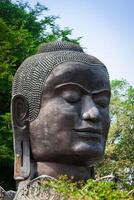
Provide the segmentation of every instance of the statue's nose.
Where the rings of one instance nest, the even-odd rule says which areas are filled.
[[[82,103],[83,103],[82,115],[82,119],[85,120],[89,120],[93,122],[96,122],[100,120],[100,113],[98,109],[91,96],[85,96],[85,98],[84,98]]]

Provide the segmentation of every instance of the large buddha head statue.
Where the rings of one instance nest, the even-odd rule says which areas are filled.
[[[61,41],[44,44],[35,55],[28,58],[23,62],[16,72],[13,85],[12,98],[12,120],[14,139],[15,165],[14,176],[16,180],[22,180],[44,174],[54,176],[61,174],[70,174],[76,176],[81,173],[81,177],[85,179],[90,177],[87,172],[87,166],[92,166],[97,162],[103,159],[106,141],[110,124],[109,113],[110,89],[109,77],[105,65],[96,58],[86,54],[80,46],[69,42]],[[84,174],[84,168],[86,172]],[[77,169],[79,169],[77,174]]]

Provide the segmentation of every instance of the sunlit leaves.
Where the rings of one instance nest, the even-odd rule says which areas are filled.
[[[98,175],[101,174],[101,175],[112,174],[118,174],[120,177],[125,179],[131,183],[134,171],[134,117],[134,89],[127,81],[123,80],[113,80],[111,83],[112,91],[112,95],[110,107],[111,115],[111,126],[108,139],[106,151],[105,159],[103,163],[99,165],[98,171]]]

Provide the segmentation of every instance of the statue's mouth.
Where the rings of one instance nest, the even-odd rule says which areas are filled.
[[[96,141],[101,141],[102,134],[100,133],[102,132],[101,129],[89,127],[83,127],[85,128],[81,127],[83,128],[77,128],[79,129],[76,128],[72,130],[78,135],[78,136],[82,138],[89,139]]]

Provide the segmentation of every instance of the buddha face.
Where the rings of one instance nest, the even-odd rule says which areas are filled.
[[[58,65],[51,73],[43,86],[41,101],[40,111],[37,118],[34,121],[30,122],[30,133],[31,153],[34,160],[41,162],[49,161],[54,162],[77,164],[82,164],[86,162],[93,163],[102,160],[103,156],[110,123],[109,114],[110,88],[108,77],[106,70],[98,65],[90,65],[77,62],[67,62]]]

